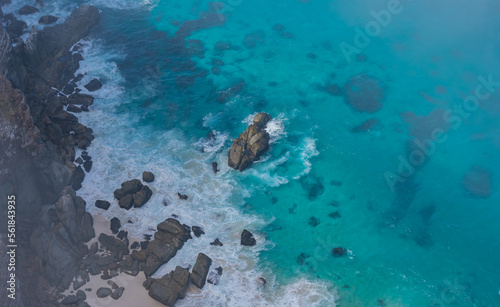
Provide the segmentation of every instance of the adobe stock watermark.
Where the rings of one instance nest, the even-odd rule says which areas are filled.
[[[398,15],[404,10],[404,6],[402,5],[400,0],[389,0],[387,3],[386,8],[377,12],[373,10],[369,13],[374,19],[366,23],[363,29],[356,27],[354,28],[355,34],[352,45],[346,42],[341,42],[339,46],[344,56],[348,63],[352,63],[352,57],[361,53],[363,49],[369,46],[373,38],[379,36],[384,28],[387,28],[393,19],[393,16]],[[413,0],[407,0],[410,2]]]
[[[437,144],[443,143],[447,140],[448,132],[441,128],[435,128],[431,133],[430,138],[422,140],[415,140],[415,144],[417,148],[410,152],[407,157],[400,155],[398,157],[399,164],[397,169],[397,173],[387,171],[383,174],[387,184],[393,193],[395,190],[395,185],[404,181],[415,173],[417,167],[421,166],[425,161],[429,157],[435,152]],[[500,82],[495,82],[491,73],[487,78],[480,76],[477,78],[480,84],[476,86],[473,95],[468,96],[459,104],[452,109],[446,109],[442,116],[443,123],[449,124],[452,130],[456,130],[460,128],[465,119],[469,118],[471,114],[479,109],[480,102],[489,99],[496,90],[500,86]]]

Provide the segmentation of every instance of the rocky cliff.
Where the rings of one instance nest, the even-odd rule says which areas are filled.
[[[75,146],[85,150],[93,138],[91,129],[80,124],[74,115],[64,110],[64,105],[71,104],[92,105],[92,97],[74,93],[74,75],[82,56],[69,50],[74,44],[87,35],[99,21],[99,12],[95,7],[84,5],[74,10],[69,18],[63,23],[40,30],[32,29],[25,43],[17,37],[11,37],[0,22],[0,195],[3,201],[11,194],[17,195],[17,263],[21,263],[17,273],[20,294],[20,300],[16,301],[17,306],[56,306],[57,291],[67,288],[79,266],[85,251],[85,243],[94,235],[91,216],[85,212],[85,203],[73,191],[81,186],[84,175],[82,168],[75,165]],[[0,235],[4,236],[6,229],[6,205],[0,208]],[[66,89],[67,96],[61,95],[59,89]],[[3,22],[8,17],[0,13]],[[10,15],[8,24],[15,22]],[[3,279],[5,272],[0,270]]]

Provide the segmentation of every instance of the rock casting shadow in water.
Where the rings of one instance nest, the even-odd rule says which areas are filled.
[[[309,200],[313,201],[315,200],[324,193],[325,189],[323,183],[324,180],[323,177],[317,177],[311,174],[308,174],[308,175],[301,178],[300,181],[302,188],[307,194]]]

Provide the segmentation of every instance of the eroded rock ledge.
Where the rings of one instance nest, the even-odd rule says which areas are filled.
[[[254,118],[253,122],[238,138],[234,139],[233,144],[228,155],[228,165],[236,170],[242,171],[250,166],[259,159],[262,154],[269,148],[270,135],[265,130],[267,124],[272,118],[266,113],[258,113]]]

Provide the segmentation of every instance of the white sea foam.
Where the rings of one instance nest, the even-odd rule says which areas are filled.
[[[99,77],[107,80],[102,90],[96,92],[98,97],[90,112],[78,114],[80,121],[93,129],[96,137],[88,151],[94,162],[91,172],[87,174],[81,190],[77,191],[87,202],[87,210],[94,215],[101,215],[108,219],[118,216],[124,228],[132,237],[141,238],[143,234],[153,234],[157,224],[174,214],[185,224],[201,226],[206,234],[188,241],[175,257],[157,272],[157,276],[167,273],[177,265],[187,266],[194,264],[198,253],[203,252],[214,260],[213,269],[220,265],[224,271],[218,286],[207,284],[202,291],[189,292],[185,299],[178,301],[178,306],[334,306],[335,295],[331,293],[330,287],[322,282],[300,278],[290,284],[280,285],[275,282],[274,275],[259,262],[259,252],[274,247],[259,230],[272,221],[257,216],[244,214],[238,209],[245,204],[243,199],[250,196],[251,191],[238,184],[233,176],[238,173],[231,171],[227,165],[225,145],[230,133],[215,131],[213,139],[203,138],[191,145],[179,129],[161,130],[144,127],[134,127],[135,118],[130,115],[114,115],[114,107],[127,99],[124,90],[122,77],[112,61],[117,55],[99,48],[99,42],[90,42],[83,48],[85,60],[81,64],[80,73],[87,73],[86,78]],[[113,192],[124,181],[140,177],[144,169],[155,173],[155,181],[148,184],[155,194],[143,208],[121,209],[113,198]],[[249,229],[256,237],[258,244],[253,247],[242,247],[239,242],[242,229]],[[272,176],[273,170],[290,156],[286,155],[264,166],[270,182],[287,179]],[[109,200],[112,204],[106,212],[93,205],[97,199]],[[215,175],[210,164],[214,160],[219,161],[220,171]],[[219,248],[209,244],[217,238],[225,245]],[[263,276],[268,282],[265,288],[257,281]],[[179,200],[177,192],[188,195],[188,200]],[[204,152],[199,151],[201,146],[205,148]]]
[[[311,158],[319,155],[319,152],[316,147],[316,140],[312,138],[308,137],[305,137],[301,145],[301,150],[300,154],[301,160],[305,168],[302,172],[292,178],[294,179],[298,179],[304,175],[305,175],[310,172],[311,168],[311,164],[310,160]]]

